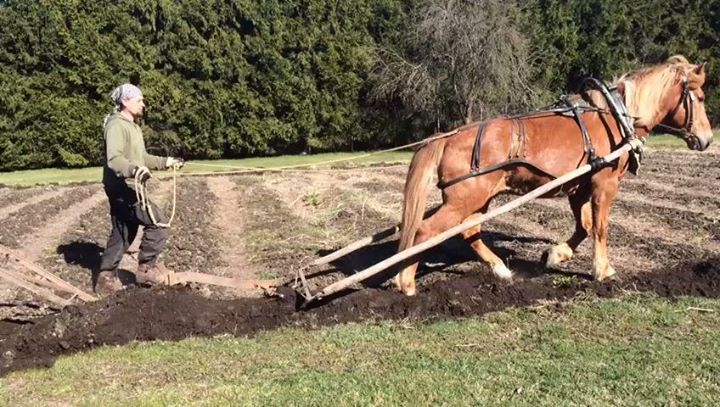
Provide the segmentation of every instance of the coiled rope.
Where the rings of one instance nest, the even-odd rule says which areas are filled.
[[[147,211],[153,225],[165,228],[169,228],[172,222],[176,212],[177,190],[177,166],[173,164],[172,169],[173,188],[172,197],[172,208],[170,217],[167,223],[158,222],[148,198],[147,188],[146,183],[142,181],[144,175],[150,173],[146,167],[139,167],[136,171],[134,178],[136,197],[143,210]]]

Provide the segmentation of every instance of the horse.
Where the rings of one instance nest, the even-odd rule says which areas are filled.
[[[644,141],[653,129],[662,129],[684,139],[689,149],[701,151],[707,149],[713,135],[704,105],[705,64],[693,65],[682,55],[675,55],[661,64],[629,72],[616,81],[613,87],[615,96],[609,94],[607,89],[594,88],[565,99],[567,108],[536,112],[514,117],[499,117],[458,128],[447,137],[433,139],[416,151],[410,164],[404,190],[403,212],[399,252],[419,244],[477,214],[486,212],[493,198],[503,193],[524,194],[588,162],[599,164],[590,172],[541,197],[567,196],[575,221],[575,229],[569,239],[550,248],[542,255],[548,269],[572,258],[577,247],[591,234],[594,244],[592,275],[598,282],[616,274],[608,259],[608,223],[609,211],[618,191],[619,183],[637,162],[634,152],[624,154],[616,162],[603,162],[599,158],[618,148],[632,136]],[[477,226],[463,233],[463,237],[483,262],[490,266],[494,275],[501,279],[512,280],[513,272],[480,239],[481,226]],[[416,293],[415,276],[420,258],[415,258],[404,264],[395,278],[395,285],[403,293],[410,296]],[[425,201],[435,169],[442,194],[442,205],[425,215]]]

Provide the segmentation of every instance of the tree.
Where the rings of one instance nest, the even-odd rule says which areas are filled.
[[[373,94],[379,100],[397,98],[412,109],[424,112],[439,123],[450,124],[460,121],[469,122],[477,118],[521,109],[534,104],[535,93],[530,83],[533,67],[529,40],[519,29],[520,10],[512,3],[500,0],[460,1],[428,0],[420,5],[410,19],[418,22],[405,35],[407,50],[380,48],[374,78],[376,84]]]

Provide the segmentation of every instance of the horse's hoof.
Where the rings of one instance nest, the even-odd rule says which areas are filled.
[[[511,279],[513,275],[512,271],[507,267],[503,264],[499,264],[494,266],[493,266],[492,270],[495,276],[496,276],[502,279]]]
[[[608,266],[604,273],[596,273],[594,278],[598,281],[604,281],[613,280],[616,275],[616,272],[614,268],[610,266]]]
[[[552,247],[546,251],[543,257],[545,257],[545,268],[553,268],[562,263],[571,259],[573,255],[573,251],[566,243],[562,243]]]

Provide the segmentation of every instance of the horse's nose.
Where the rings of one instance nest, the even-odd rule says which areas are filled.
[[[700,135],[696,136],[697,141],[696,148],[697,151],[703,151],[707,149],[710,145],[712,140],[712,133],[708,133],[710,134],[706,136],[702,136]]]

